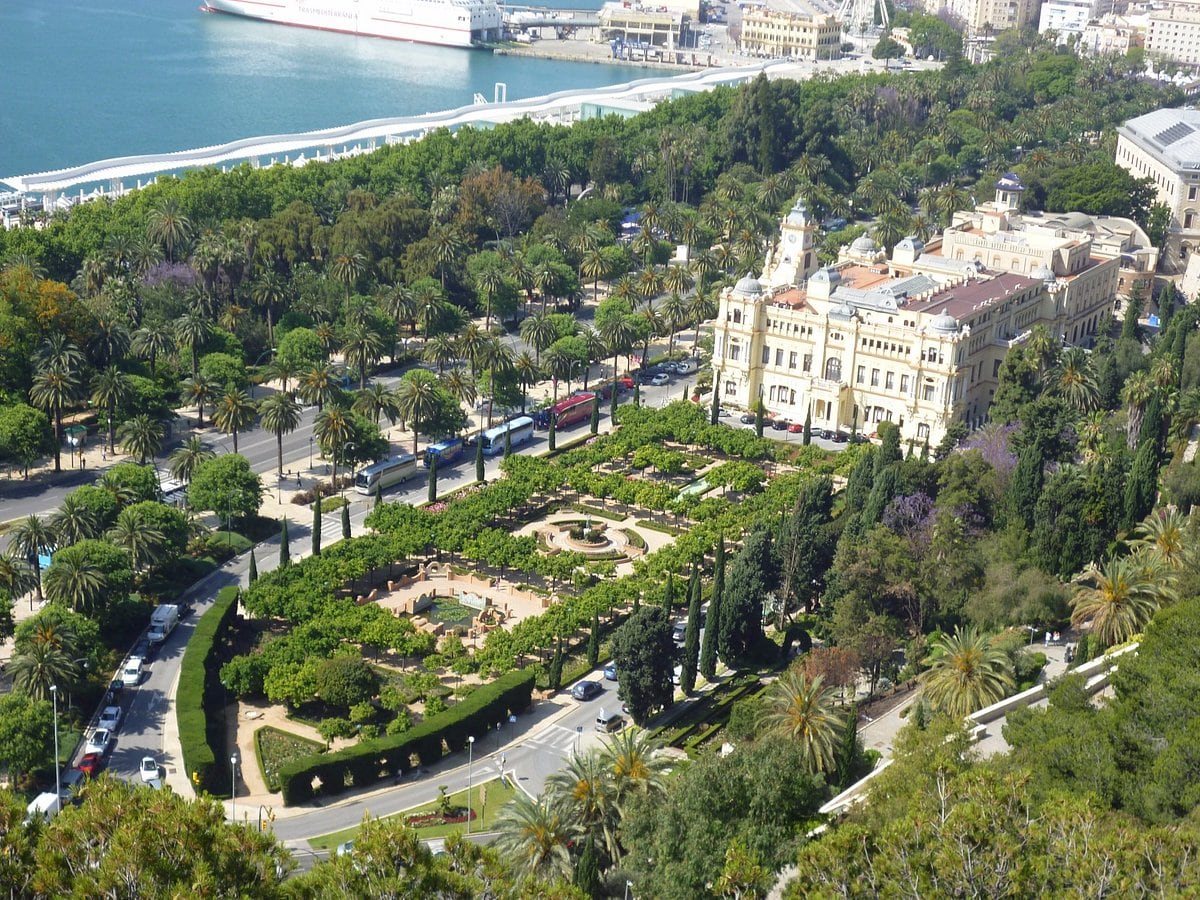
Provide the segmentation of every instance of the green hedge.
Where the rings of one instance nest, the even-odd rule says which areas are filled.
[[[526,669],[508,673],[489,684],[481,686],[460,702],[401,734],[382,737],[333,753],[297,760],[283,767],[279,775],[285,805],[289,806],[308,801],[314,797],[313,778],[319,779],[321,794],[336,794],[350,787],[361,789],[380,781],[412,770],[417,764],[427,766],[438,762],[447,751],[453,753],[466,749],[469,735],[481,736],[511,713],[529,707],[534,685],[534,670]]]
[[[176,714],[185,770],[196,788],[220,797],[229,797],[230,778],[229,767],[225,752],[224,720],[222,716],[208,714],[210,710],[216,710],[224,699],[219,680],[216,647],[219,639],[231,622],[237,610],[238,587],[227,587],[220,590],[214,604],[199,621],[186,647],[181,666],[176,701]]]

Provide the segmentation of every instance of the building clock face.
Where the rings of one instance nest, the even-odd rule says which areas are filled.
[[[797,235],[794,233],[790,233],[787,238],[789,244],[795,244],[797,240]]]

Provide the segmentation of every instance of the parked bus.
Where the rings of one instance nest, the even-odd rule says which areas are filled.
[[[439,468],[453,461],[462,455],[465,446],[464,441],[461,437],[456,437],[429,446],[426,450],[423,462],[426,467],[432,466],[432,458],[437,457]]]
[[[480,438],[483,442],[483,453],[487,456],[494,456],[503,453],[506,441],[505,434],[509,434],[509,443],[512,449],[528,441],[533,437],[534,429],[534,420],[528,416],[521,416],[496,426],[483,432]]]
[[[413,454],[404,453],[371,465],[359,471],[355,477],[355,489],[359,494],[372,495],[378,490],[386,489],[396,484],[402,483],[418,472],[418,460]]]
[[[583,392],[575,395],[555,405],[551,409],[557,429],[566,428],[590,418],[595,399],[595,394],[591,392]]]

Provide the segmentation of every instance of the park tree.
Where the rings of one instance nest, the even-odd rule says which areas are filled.
[[[721,618],[721,604],[724,592],[726,562],[724,536],[720,535],[715,551],[714,576],[708,609],[699,663],[699,670],[709,682],[715,678],[718,655],[718,645],[717,634],[720,628]]]
[[[718,627],[718,649],[722,660],[732,668],[746,662],[762,633],[762,618],[763,602],[767,595],[775,589],[776,570],[772,557],[771,539],[767,531],[759,528],[748,536],[730,568],[726,590],[721,603],[721,622],[711,622],[710,627]]]
[[[24,476],[28,477],[28,468],[37,459],[54,451],[54,434],[49,417],[43,412],[27,404],[19,402],[0,406],[0,461],[19,465]]]
[[[680,687],[689,695],[694,689],[699,665],[701,617],[701,592],[700,577],[697,568],[693,567],[689,585],[689,603],[681,666]]]
[[[280,568],[290,565],[290,547],[288,531],[288,521],[285,516],[281,523],[280,539],[279,562]]]
[[[12,692],[0,698],[0,765],[13,781],[20,781],[23,776],[38,770],[47,769],[53,764],[53,714],[51,702],[47,699],[37,699],[24,692]]]
[[[188,489],[189,504],[195,509],[211,511],[227,519],[246,518],[256,515],[262,503],[262,485],[259,476],[254,473],[245,457],[238,454],[224,454],[204,462],[197,466]]]
[[[612,641],[613,658],[617,667],[620,697],[624,700],[635,723],[643,724],[653,710],[670,704],[673,692],[672,680],[674,649],[669,621],[659,607],[643,607],[633,614],[614,634]]]
[[[311,552],[313,556],[319,556],[322,548],[322,502],[320,493],[318,491],[312,505],[312,511],[313,519],[311,529]]]
[[[347,710],[356,704],[369,700],[378,693],[380,683],[378,675],[365,659],[359,656],[341,655],[321,662],[316,668],[315,677],[316,694],[326,704]]]

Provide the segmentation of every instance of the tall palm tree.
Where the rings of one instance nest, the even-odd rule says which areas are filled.
[[[93,610],[105,591],[106,581],[102,570],[93,563],[83,558],[63,553],[57,557],[47,571],[45,578],[45,591],[48,602],[58,603],[77,612],[85,612]]]
[[[34,367],[40,370],[57,369],[77,372],[82,369],[86,361],[84,355],[76,345],[64,334],[55,332],[45,339],[33,355]]]
[[[53,366],[35,374],[29,397],[33,404],[49,414],[53,418],[55,433],[55,472],[61,472],[61,449],[63,437],[63,415],[65,408],[79,397],[81,385],[79,378],[75,371],[57,366]]]
[[[924,677],[924,693],[932,706],[952,716],[961,718],[1002,699],[1014,685],[1011,661],[1005,652],[992,646],[990,638],[972,627],[957,629],[953,635],[944,635],[934,641],[927,662],[930,666]]]
[[[378,426],[381,417],[385,417],[394,425],[398,418],[398,409],[394,392],[382,384],[376,383],[355,393],[351,406],[352,412],[370,419]]]
[[[763,719],[764,726],[785,735],[797,743],[805,764],[810,772],[831,772],[835,767],[835,747],[844,723],[844,716],[834,708],[834,691],[824,684],[823,676],[818,675],[810,680],[801,669],[793,668],[786,672],[771,686]]]
[[[615,792],[609,771],[599,751],[594,749],[584,754],[572,754],[565,766],[548,777],[543,796],[550,806],[558,809],[588,838],[602,843],[613,861],[619,860],[621,848],[616,833],[620,818],[615,799]]]
[[[345,411],[337,407],[331,407],[319,413],[314,423],[314,433],[324,455],[331,459],[332,471],[331,486],[337,488],[337,468],[346,446],[353,434],[353,430],[350,420]]]
[[[1092,563],[1072,580],[1078,586],[1071,602],[1073,623],[1077,625],[1091,622],[1093,635],[1104,647],[1123,642],[1142,632],[1159,607],[1163,594],[1161,587],[1146,578],[1146,570],[1135,557],[1119,557],[1110,559],[1099,565]]]
[[[665,790],[665,777],[670,765],[669,759],[655,754],[660,746],[647,730],[634,727],[629,727],[614,735],[602,746],[601,757],[612,783],[614,800],[618,810],[623,814],[627,811],[629,802],[634,796],[661,795]]]
[[[678,293],[672,293],[660,305],[659,310],[665,321],[668,332],[669,346],[669,354],[673,353],[673,344],[676,332],[687,320],[689,309],[689,303]]]
[[[573,870],[570,848],[579,831],[558,809],[518,792],[516,797],[503,808],[497,817],[496,828],[499,834],[493,845],[503,858],[508,860],[520,878],[535,877],[549,880],[570,878]]]
[[[212,421],[221,432],[232,435],[234,453],[238,453],[238,434],[252,425],[257,416],[257,407],[247,392],[230,385],[215,403],[212,413]]]
[[[1153,384],[1145,371],[1138,371],[1133,373],[1127,378],[1122,393],[1122,400],[1126,404],[1128,414],[1127,437],[1127,445],[1130,450],[1135,449],[1140,431],[1145,408],[1154,390]]]
[[[198,351],[212,333],[212,327],[208,318],[198,311],[187,312],[175,322],[174,330],[176,339],[179,346],[188,350],[191,358],[191,373],[194,380],[198,373]]]
[[[553,321],[544,313],[536,313],[523,320],[520,327],[521,339],[535,348],[535,360],[540,364],[541,353],[549,347],[558,337],[558,333]]]
[[[360,389],[366,389],[367,369],[382,358],[384,350],[384,341],[365,321],[348,326],[344,335],[341,351],[345,359],[355,365],[359,372]]]
[[[37,700],[46,700],[53,685],[69,685],[75,682],[79,675],[79,671],[69,652],[53,643],[31,642],[14,651],[8,667],[15,689]]]
[[[619,361],[619,356],[628,353],[637,335],[635,327],[629,317],[624,315],[615,315],[605,320],[601,325],[600,332],[613,359],[613,372],[615,377],[620,374]]]
[[[593,281],[594,295],[594,302],[598,302],[598,282],[607,276],[608,270],[608,261],[600,247],[595,247],[585,253],[580,264],[581,278]]]
[[[215,380],[204,375],[199,375],[193,378],[185,379],[180,386],[180,394],[181,402],[196,407],[198,413],[197,426],[203,428],[203,413],[205,405],[215,400],[221,388]]]
[[[431,417],[436,409],[437,399],[435,382],[427,378],[406,378],[401,380],[396,390],[396,398],[401,420],[410,424],[413,431],[413,454],[417,452],[418,434],[423,423]]]
[[[19,598],[27,592],[35,587],[37,580],[32,566],[13,549],[9,551],[0,553],[0,590],[5,591],[11,598]]]
[[[191,238],[193,231],[192,223],[180,210],[176,201],[168,199],[162,201],[150,212],[147,222],[147,237],[152,241],[162,246],[169,260],[174,261],[176,257],[176,250],[182,248]]]
[[[1158,559],[1172,570],[1196,569],[1200,561],[1197,557],[1195,523],[1192,517],[1183,515],[1177,508],[1162,508],[1155,511],[1136,527],[1131,547],[1137,552],[1144,552]]]
[[[504,286],[504,272],[498,263],[482,267],[475,275],[474,284],[477,294],[484,303],[485,311],[485,320],[484,331],[490,332],[493,300]]]
[[[474,376],[460,368],[452,370],[439,378],[442,384],[447,390],[458,402],[472,406],[478,398],[478,389]]]
[[[172,328],[164,324],[144,325],[134,332],[131,344],[131,351],[139,357],[149,361],[153,372],[157,370],[157,361],[159,357],[168,355],[176,349],[177,345],[175,334]]]
[[[413,291],[407,285],[401,284],[389,288],[382,297],[383,309],[396,320],[398,334],[402,326],[408,325],[410,329],[410,334],[415,335],[417,312],[417,304]]]
[[[332,278],[344,286],[347,300],[354,288],[367,270],[368,261],[365,255],[360,252],[354,252],[338,254],[330,263],[329,273]]]
[[[167,460],[169,472],[173,478],[185,484],[189,484],[198,466],[203,462],[214,457],[216,453],[205,444],[199,436],[191,436],[183,444],[172,451]]]
[[[109,452],[115,455],[115,424],[114,419],[117,407],[127,403],[132,393],[128,377],[114,366],[111,365],[93,378],[91,401],[94,405],[102,407],[106,410]]]
[[[300,396],[306,403],[317,406],[319,411],[323,410],[328,402],[334,397],[337,389],[337,376],[336,369],[330,363],[323,366],[314,366],[300,375],[298,386],[298,392]]]
[[[148,459],[156,456],[162,446],[164,435],[162,423],[146,414],[139,414],[123,423],[118,432],[118,436],[124,449],[129,453],[139,458],[139,463],[144,465]]]
[[[525,413],[527,406],[527,394],[528,388],[539,381],[541,377],[541,372],[537,361],[524,350],[516,359],[514,365],[518,380],[522,389],[522,413]]]
[[[37,561],[38,556],[50,553],[57,545],[58,539],[51,525],[35,515],[30,515],[17,523],[12,530],[12,544],[16,551],[27,559],[34,570],[36,594],[40,603],[43,598],[41,571]]]
[[[87,506],[74,494],[68,494],[61,503],[58,509],[50,517],[49,522],[57,537],[59,547],[67,546],[97,536],[100,526],[92,509]]]
[[[458,341],[459,351],[470,367],[472,375],[477,375],[480,368],[480,359],[492,342],[492,338],[473,323],[468,323],[459,336]]]
[[[288,297],[287,282],[275,271],[268,269],[261,274],[253,283],[250,290],[251,299],[254,305],[264,310],[267,328],[268,344],[275,347],[273,327],[273,309],[284,303]]]
[[[443,314],[443,309],[445,305],[445,291],[430,280],[424,280],[414,288],[414,299],[416,306],[416,315],[426,339],[430,338],[433,334],[436,326]]]
[[[145,570],[157,564],[162,560],[166,541],[164,534],[149,523],[143,510],[136,507],[129,507],[121,511],[114,526],[107,533],[108,540],[125,550],[129,556],[132,569],[136,572]]]
[[[717,311],[714,293],[699,289],[689,297],[688,312],[688,318],[694,325],[692,352],[696,355],[701,324],[716,315]]]
[[[93,326],[94,331],[87,345],[89,353],[95,365],[99,368],[105,368],[112,365],[113,361],[124,357],[130,348],[131,340],[128,330],[123,323],[117,320],[110,314],[98,314]]]
[[[290,394],[282,392],[270,396],[261,402],[259,409],[263,427],[274,434],[277,440],[277,476],[282,479],[282,443],[284,434],[291,433],[299,426],[301,418],[300,406]]]
[[[1057,363],[1047,372],[1047,387],[1052,394],[1062,397],[1067,403],[1079,412],[1084,413],[1095,410],[1100,400],[1100,393],[1090,356],[1082,348],[1072,347],[1063,352],[1059,357]]]
[[[436,262],[441,286],[444,293],[446,282],[446,270],[460,259],[466,251],[468,246],[465,240],[455,227],[447,225],[437,225],[430,231],[429,236],[432,246],[433,257]]]
[[[449,334],[438,334],[426,340],[422,352],[422,357],[425,362],[436,366],[439,375],[444,371],[445,367],[459,359],[459,349],[458,342],[454,336]]]

